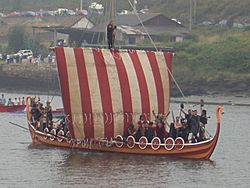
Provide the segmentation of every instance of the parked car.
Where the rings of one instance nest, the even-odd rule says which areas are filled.
[[[23,59],[27,59],[27,57],[32,56],[33,56],[33,52],[30,50],[21,50],[19,51],[15,54],[14,55],[16,58],[18,56],[22,58]]]
[[[0,17],[6,17],[6,15],[1,12],[0,13]]]

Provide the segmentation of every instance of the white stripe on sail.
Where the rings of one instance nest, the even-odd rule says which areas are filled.
[[[103,55],[106,66],[108,77],[110,88],[111,98],[112,102],[113,116],[113,120],[111,119],[114,123],[114,136],[119,135],[123,135],[123,131],[124,127],[123,122],[123,113],[119,113],[123,111],[123,107],[122,100],[121,90],[119,78],[117,70],[116,65],[114,58],[119,58],[117,57],[113,57],[113,56],[110,52],[110,50],[102,50]],[[109,116],[108,116],[109,118],[111,117]]]
[[[168,113],[169,109],[169,92],[170,92],[169,87],[169,82],[168,69],[167,65],[163,52],[155,52],[157,62],[159,67],[161,79],[162,81],[163,90],[164,98],[164,112],[165,114]]]
[[[147,84],[148,91],[149,95],[149,102],[151,111],[149,112],[151,113],[152,110],[157,111],[158,109],[158,100],[157,93],[154,76],[153,73],[148,57],[146,52],[144,51],[137,51],[138,57],[141,63],[142,67],[145,77]]]
[[[133,113],[134,113],[133,117],[133,121],[137,121],[139,118],[141,111],[142,113],[141,95],[138,81],[135,69],[134,70],[134,66],[130,56],[128,53],[121,52],[120,55],[123,61],[128,77],[131,94],[132,105]]]
[[[68,74],[69,90],[70,96],[70,102],[72,118],[72,123],[74,131],[75,138],[79,139],[83,139],[85,136],[84,134],[83,123],[82,107],[78,104],[81,104],[81,98],[80,91],[79,80],[76,63],[75,57],[74,53],[73,48],[64,48],[65,57],[66,61],[67,70]]]
[[[102,102],[100,93],[100,89],[97,75],[96,66],[94,57],[92,49],[84,49],[85,64],[86,66],[87,76],[89,84],[89,88],[90,92],[91,100],[93,115],[93,121],[95,122],[91,122],[94,124],[94,137],[97,138],[104,138],[104,120],[103,113]]]

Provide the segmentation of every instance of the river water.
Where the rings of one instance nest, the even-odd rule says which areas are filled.
[[[24,113],[15,114],[3,113],[0,114],[0,154],[1,158],[0,163],[0,187],[68,187],[143,187],[210,187],[249,187],[250,181],[250,145],[249,141],[250,129],[249,125],[250,119],[250,107],[244,106],[227,105],[225,108],[225,113],[222,118],[222,129],[218,144],[210,160],[198,160],[200,161],[161,157],[118,154],[85,152],[45,147],[35,147],[31,145],[31,139],[29,133],[23,129],[13,126],[7,122],[11,121],[26,127],[26,117]],[[211,117],[207,128],[212,135],[215,133],[215,105],[204,105]],[[250,98],[244,98],[206,97],[205,100],[216,101],[228,101],[248,103]],[[54,97],[52,105],[56,108],[62,106],[60,97]],[[171,108],[178,114],[179,104],[171,104]],[[4,94],[9,97],[20,97],[16,94]],[[45,96],[41,96],[42,101],[48,98]],[[186,109],[193,106],[191,104],[184,109]]]

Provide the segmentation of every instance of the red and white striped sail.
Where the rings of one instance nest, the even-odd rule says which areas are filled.
[[[126,134],[129,124],[137,122],[141,113],[150,120],[153,109],[156,113],[166,114],[169,110],[170,86],[170,72],[172,72],[172,52],[136,51],[127,50],[117,51],[111,51],[107,49],[77,48],[55,48],[58,67],[59,76],[64,108],[65,112],[68,116],[70,131],[73,137],[78,139],[89,138],[111,138],[117,135],[122,135]]]

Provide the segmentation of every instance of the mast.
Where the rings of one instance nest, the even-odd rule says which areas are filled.
[[[110,20],[113,20],[115,23],[116,18],[116,14],[117,10],[116,11],[117,7],[116,4],[116,0],[110,0],[110,4],[111,2],[110,7]]]

